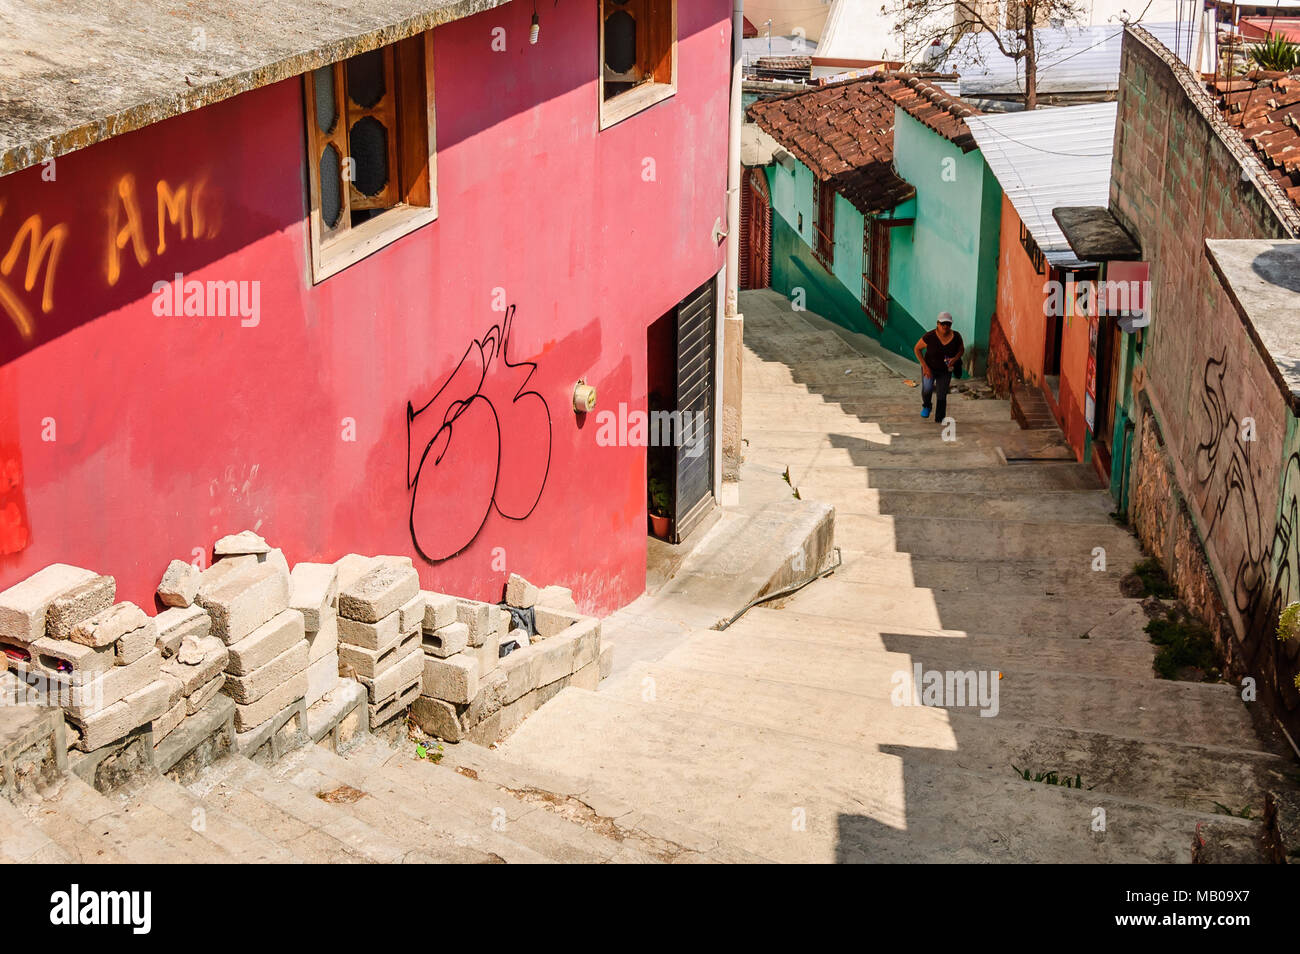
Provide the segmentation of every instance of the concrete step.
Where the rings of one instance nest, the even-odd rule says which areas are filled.
[[[552,812],[536,803],[524,801],[496,786],[459,773],[449,767],[413,758],[409,752],[389,748],[381,741],[371,740],[362,747],[370,752],[354,750],[344,759],[318,752],[307,753],[303,760],[312,767],[377,795],[381,787],[391,803],[445,830],[460,844],[503,861],[522,863],[547,862],[602,863],[621,858],[621,844]]]
[[[1130,566],[1108,560],[1106,571],[1079,573],[1075,557],[1059,560],[956,560],[900,553],[866,554],[844,548],[849,541],[841,540],[842,563],[830,579],[843,581],[908,587],[921,586],[948,593],[979,593],[1000,594],[1008,598],[1022,595],[1112,598],[1119,594],[1119,582]]]
[[[392,863],[404,860],[410,851],[410,846],[376,830],[347,811],[345,806],[329,804],[308,792],[274,776],[266,769],[236,755],[209,767],[199,781],[188,787],[207,805],[211,805],[252,825],[265,837],[287,848],[303,862],[331,864],[371,862]]]
[[[990,493],[949,493],[941,488],[886,491],[865,487],[865,474],[861,482],[864,489],[838,499],[836,505],[837,514],[856,513],[875,516],[929,517],[942,513],[959,514],[962,518],[1013,521],[1030,519],[1035,522],[1117,525],[1111,516],[1116,504],[1106,491],[1042,491]]]
[[[758,416],[773,420],[802,417],[806,414],[813,414],[824,408],[836,408],[845,414],[862,419],[880,422],[905,422],[920,419],[921,397],[918,389],[907,389],[903,392],[872,393],[865,388],[812,390],[796,385],[778,388],[752,390],[746,381],[744,403],[745,417]],[[985,422],[1001,424],[1011,420],[1006,402],[973,399],[951,394],[947,410],[956,420],[972,423]]]
[[[663,806],[673,819],[698,830],[716,831],[730,843],[774,861],[1069,862],[1188,862],[1197,825],[1215,825],[1235,849],[1248,849],[1259,829],[1258,823],[1147,804],[1094,791],[1080,791],[971,772],[862,747],[845,745],[663,705],[568,689],[561,693],[502,745],[505,754],[601,779],[615,797]],[[1093,831],[1098,807],[1105,811],[1105,831]]]
[[[956,439],[947,441],[943,436],[944,429],[932,424],[924,424],[924,430],[903,435],[853,434],[840,431],[830,434],[807,431],[746,431],[747,452],[793,463],[816,462],[839,466],[860,465],[865,467],[910,465],[924,462],[941,467],[984,467],[1002,464],[1006,458],[1031,456],[1074,464],[1073,454],[1053,435],[1039,430],[1028,435],[985,435],[971,427],[955,429]]]
[[[1138,602],[1117,596],[1111,598],[1050,596],[1035,597],[1025,596],[1010,601],[1002,594],[958,593],[888,584],[850,582],[832,576],[802,589],[774,604],[782,609],[852,620],[868,621],[872,627],[902,627],[1062,638],[1076,641],[1105,618]],[[1147,643],[1145,635],[1139,630],[1132,638]]]
[[[836,516],[836,543],[842,547],[866,554],[903,552],[920,556],[986,561],[1039,559],[1074,560],[1080,572],[1092,572],[1095,547],[1104,548],[1107,569],[1114,565],[1124,566],[1125,572],[1143,557],[1137,541],[1127,530],[1117,525],[1056,523],[962,518],[956,515],[948,517],[908,517],[878,516],[848,513]]]
[[[40,829],[32,824],[28,817],[16,805],[0,798],[0,863],[32,864],[69,863],[76,860]]]
[[[931,461],[932,466],[915,465],[905,460],[897,460],[894,466],[879,466],[866,471],[863,467],[825,462],[791,462],[776,455],[769,455],[771,465],[779,470],[789,467],[795,485],[808,488],[808,498],[835,501],[844,481],[851,480],[855,486],[889,490],[923,490],[931,487],[944,488],[956,493],[1041,491],[1097,490],[1102,486],[1089,466],[1076,463],[1048,463],[967,467],[939,467],[937,461]],[[819,486],[818,481],[826,481],[825,490]]]
[[[1036,662],[1022,640],[1004,654],[988,639],[966,649],[961,638],[885,633],[875,638],[887,646],[905,646],[907,651],[854,650],[835,642],[797,638],[786,628],[766,639],[748,632],[701,633],[662,657],[661,664],[788,683],[893,701],[901,684],[910,685],[917,662],[926,670],[998,672],[997,717],[1170,742],[1225,746],[1251,751],[1260,750],[1248,712],[1233,686],[1157,680],[1151,674],[1124,675],[1055,669]],[[634,672],[630,672],[602,687],[601,693],[626,693],[640,699]],[[1068,665],[1071,657],[1062,654],[1050,665]],[[1088,669],[1103,668],[1094,662]]]
[[[29,807],[28,814],[36,826],[79,863],[141,863],[145,864],[200,863],[232,863],[237,859],[190,827],[190,819],[178,817],[150,803],[125,794],[107,797],[71,774],[60,780],[57,791]]]
[[[1080,779],[1085,789],[1177,808],[1214,813],[1218,803],[1262,818],[1266,790],[1282,782],[1290,763],[1272,753],[1114,735],[1089,729],[1021,721],[1001,715],[985,719],[969,709],[895,706],[888,699],[782,681],[778,676],[759,678],[671,665],[666,662],[642,667],[617,695],[639,702],[629,691],[651,677],[655,690],[654,703],[861,749],[875,749],[901,757],[998,778],[1016,775],[1013,766],[1036,773],[1051,770]]]
[[[142,789],[134,793],[134,797],[145,801],[174,818],[187,822],[199,833],[242,863],[270,863],[275,864],[294,863],[299,860],[289,848],[269,838],[248,822],[226,812],[215,804],[209,804],[179,783],[164,777],[152,781]]]

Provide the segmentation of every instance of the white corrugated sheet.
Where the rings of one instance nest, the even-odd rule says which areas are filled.
[[[1047,107],[1031,111],[967,117],[966,122],[990,168],[1024,224],[1051,265],[1068,268],[1085,264],[1075,255],[1053,217],[1052,209],[1062,206],[1108,206],[1112,151],[1118,104],[1111,102],[1067,107]]]
[[[1103,26],[1042,28],[1036,31],[1038,56],[1038,92],[1043,93],[1081,93],[1115,91],[1118,87],[1123,28],[1121,23]],[[977,34],[959,43],[942,65],[943,70],[958,73],[961,96],[1023,93],[1023,60],[1014,60],[1000,53],[993,38],[987,34]],[[1194,62],[1197,52],[1195,32],[1186,24],[1167,23],[1153,24],[1143,22],[1142,26],[1169,49],[1176,51],[1184,62]],[[1014,44],[1014,37],[1003,41]]]

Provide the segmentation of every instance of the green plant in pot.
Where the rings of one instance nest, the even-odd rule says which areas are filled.
[[[652,476],[649,481],[649,510],[654,536],[667,540],[669,527],[669,519],[671,504],[671,495],[667,481],[661,477]]]

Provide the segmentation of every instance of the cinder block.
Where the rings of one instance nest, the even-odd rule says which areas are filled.
[[[400,631],[404,634],[412,632],[422,627],[425,610],[425,597],[418,591],[413,597],[398,609]]]
[[[288,608],[288,579],[276,568],[267,564],[258,564],[239,571],[223,579],[210,589],[201,586],[196,602],[208,611],[212,619],[212,633],[229,645],[242,639],[257,628]]]
[[[539,647],[541,660],[537,683],[540,687],[570,675],[575,669],[575,662],[579,641],[576,634],[565,632],[542,642]]]
[[[273,689],[305,670],[307,666],[308,645],[305,639],[299,639],[296,643],[264,665],[244,675],[226,674],[224,692],[238,703],[246,705],[255,702]]]
[[[477,648],[483,644],[484,639],[489,632],[495,632],[494,621],[490,618],[490,604],[460,599],[457,604],[458,620],[468,627],[468,645]]]
[[[614,644],[607,640],[602,640],[599,656],[599,676],[602,680],[608,678],[612,672],[614,657]]]
[[[235,723],[237,732],[246,732],[254,729],[305,697],[307,682],[306,672],[300,672],[250,704],[235,704]]]
[[[544,639],[556,635],[576,623],[581,617],[577,613],[564,610],[555,610],[545,607],[539,606],[534,608],[534,622],[537,635]]]
[[[420,682],[418,679],[393,697],[383,703],[369,706],[370,727],[373,729],[397,716],[417,699],[420,693]]]
[[[427,734],[451,743],[461,742],[464,737],[464,732],[457,713],[457,707],[441,699],[420,695],[411,704],[411,716],[416,725]]]
[[[246,675],[265,665],[305,638],[304,616],[298,609],[287,609],[260,626],[247,636],[230,646],[226,671],[235,676]]]
[[[63,678],[72,673],[102,673],[116,664],[116,651],[114,646],[92,647],[74,643],[69,640],[43,637],[30,644],[29,649],[32,655],[33,670],[55,678]]]
[[[180,662],[178,658],[174,657],[161,665],[161,670],[181,681],[184,695],[190,695],[225,670],[228,660],[228,647],[214,635],[200,638],[199,643],[203,651],[203,656],[197,664],[189,665]]]
[[[373,680],[385,673],[389,668],[419,648],[421,634],[416,632],[382,650],[372,650],[344,643],[340,644],[338,652],[339,656],[340,671],[360,680]]]
[[[173,656],[186,636],[201,638],[209,634],[211,627],[211,618],[200,606],[191,606],[183,608],[170,608],[153,617],[157,632],[157,640],[156,645],[166,658]]]
[[[511,573],[506,586],[505,600],[509,605],[520,608],[526,608],[533,607],[537,602],[540,594],[540,590],[521,576]]]
[[[305,626],[309,632],[321,629],[323,617],[334,609],[338,594],[338,571],[335,565],[318,563],[298,563],[293,567],[290,577],[290,608],[298,610],[303,614]]]
[[[538,686],[542,667],[542,651],[543,643],[536,643],[510,654],[499,662],[499,671],[506,675],[506,685],[504,691],[504,702],[509,704]]]
[[[354,583],[366,574],[380,565],[380,561],[376,558],[353,553],[344,556],[334,564],[337,572],[337,586],[340,591]]]
[[[82,582],[51,601],[46,616],[46,636],[57,639],[67,639],[76,625],[113,605],[116,593],[116,586],[114,577],[101,575]]]
[[[467,730],[490,718],[506,704],[505,700],[507,680],[506,674],[499,668],[490,675],[480,680],[479,691],[468,705],[456,706],[462,727]]]
[[[578,608],[570,589],[556,585],[543,587],[538,596],[537,605],[551,609],[577,612]]]
[[[391,563],[382,563],[350,585],[339,590],[339,613],[341,617],[364,622],[376,622],[396,611],[419,593],[419,577],[414,568]]]
[[[169,687],[168,709],[174,706],[185,698],[184,687],[183,683],[173,675],[164,670],[159,673],[159,679],[167,683]]]
[[[569,682],[569,686],[591,691],[596,691],[600,680],[599,662],[593,662],[580,668],[573,673]]]
[[[162,680],[153,680],[124,698],[101,710],[80,716],[66,713],[80,731],[76,747],[82,751],[92,751],[118,740],[140,726],[159,718],[167,709],[169,687]],[[124,667],[118,667],[116,671],[124,671]]]
[[[73,684],[68,694],[69,702],[64,706],[66,715],[79,721],[98,711],[105,709],[135,693],[144,689],[159,678],[162,662],[160,653],[155,648],[133,663],[125,666],[115,666],[79,685]],[[145,719],[130,728],[135,727],[151,719]]]
[[[168,735],[182,723],[187,714],[186,699],[182,698],[173,704],[161,715],[153,720],[151,728],[153,733],[155,747]]]
[[[153,620],[149,619],[144,626],[130,631],[122,635],[115,643],[117,661],[117,665],[128,665],[134,662],[156,647],[157,639],[157,629]]]
[[[484,678],[489,674],[496,670],[499,664],[500,637],[494,632],[485,636],[483,643],[480,647],[472,647],[466,650],[469,653],[475,655],[479,662],[480,679]]]
[[[492,621],[495,633],[498,638],[498,643],[507,641],[512,618],[510,613],[506,608],[500,607],[494,607],[492,614]]]
[[[0,636],[23,643],[29,643],[44,636],[48,609],[52,602],[79,585],[97,577],[93,571],[57,562],[46,567],[24,580],[0,593]]]
[[[306,637],[309,643],[309,663],[313,663],[328,655],[336,655],[339,643],[338,617],[332,609],[322,616],[320,629],[314,631],[306,630]]]
[[[228,578],[257,564],[256,556],[249,555],[245,557],[232,557],[220,559],[211,566],[199,573],[199,585],[196,597],[218,586]]]
[[[323,698],[339,684],[338,665],[338,655],[336,651],[310,662],[306,671],[307,677],[306,704],[310,707]]]
[[[200,688],[186,699],[186,715],[192,715],[201,709],[222,689],[225,677],[220,674]]]
[[[564,634],[577,640],[573,667],[575,671],[597,661],[600,653],[601,620],[594,617],[584,617]]]
[[[452,623],[432,632],[424,630],[422,643],[424,652],[435,657],[446,658],[463,651],[468,647],[468,637],[469,629],[464,623]]]
[[[141,608],[130,602],[120,602],[78,623],[69,634],[70,640],[85,645],[99,647],[111,644],[127,633],[147,625],[150,619]]]
[[[380,703],[397,694],[413,682],[421,680],[424,658],[416,646],[411,651],[397,660],[383,672],[372,679],[359,676],[359,681],[366,686],[371,703]]]
[[[239,533],[225,536],[216,541],[213,550],[215,556],[227,556],[249,554],[266,554],[271,549],[267,541],[251,530],[246,530]]]
[[[477,658],[463,653],[443,659],[424,655],[422,693],[454,703],[468,703],[477,695],[479,678]]]
[[[196,567],[181,560],[171,560],[157,589],[157,595],[166,606],[180,608],[189,607],[194,601],[199,589],[200,575]]]
[[[265,554],[258,557],[258,562],[273,567],[285,578],[286,582],[290,582],[291,574],[289,564],[282,550],[278,548],[275,548],[270,550]]]
[[[372,650],[383,650],[399,642],[404,634],[400,627],[400,616],[396,611],[375,622],[362,622],[341,616],[337,619],[339,642]]]
[[[435,631],[458,621],[458,603],[454,597],[427,591],[421,591],[426,603],[423,627],[426,631]]]

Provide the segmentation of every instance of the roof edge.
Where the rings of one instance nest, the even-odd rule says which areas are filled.
[[[305,73],[348,57],[391,44],[442,25],[502,6],[511,0],[458,0],[450,5],[431,9],[385,26],[284,57],[272,63],[196,86],[184,95],[163,97],[112,112],[98,120],[69,128],[53,138],[15,143],[0,153],[0,178],[41,163],[142,128]]]

